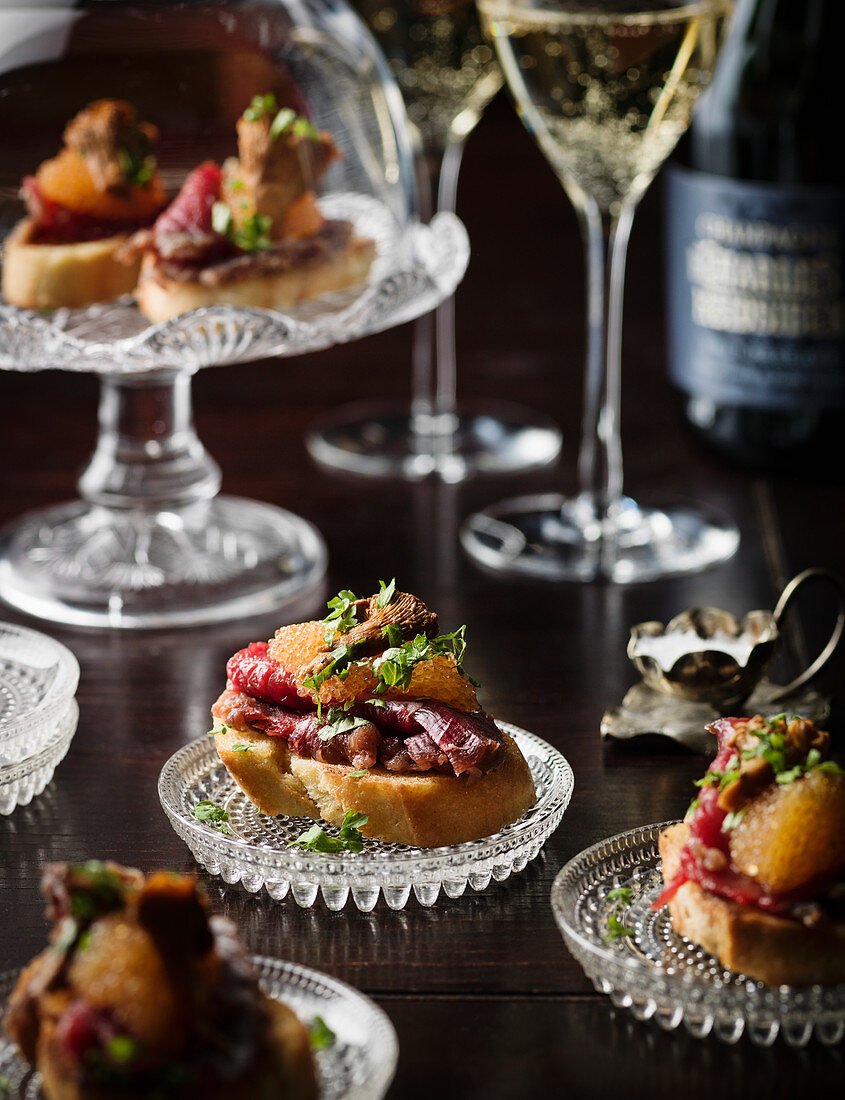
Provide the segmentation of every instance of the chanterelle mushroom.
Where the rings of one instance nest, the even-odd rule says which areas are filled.
[[[356,601],[353,608],[358,624],[343,634],[336,635],[300,674],[301,680],[315,676],[332,660],[331,653],[337,646],[348,646],[354,649],[356,656],[373,656],[386,650],[391,644],[385,628],[390,625],[401,634],[403,641],[408,641],[420,634],[432,639],[439,633],[438,616],[429,610],[424,602],[412,594],[404,592],[395,592],[389,603],[379,607],[380,594]]]

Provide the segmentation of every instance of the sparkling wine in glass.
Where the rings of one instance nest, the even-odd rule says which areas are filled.
[[[457,405],[454,320],[454,299],[449,298],[437,311],[416,321],[413,354],[412,399],[410,409],[369,402],[325,416],[307,439],[312,456],[325,464],[360,474],[417,478],[433,474],[453,483],[476,472],[517,470],[545,464],[555,459],[561,443],[558,427],[542,415],[508,405]],[[493,47],[484,38],[474,0],[350,0],[377,37],[404,98],[416,149],[419,214],[427,222],[436,211],[454,213],[459,172],[465,141],[503,81]]]
[[[583,581],[601,577],[621,584],[700,569],[731,557],[738,544],[738,533],[730,521],[696,507],[643,508],[624,494],[620,430],[621,326],[626,251],[636,205],[689,123],[694,103],[711,78],[731,0],[609,0],[478,0],[484,29],[493,42],[522,121],[536,139],[577,211],[585,244],[587,263],[587,357],[577,495],[571,498],[555,495],[524,497],[502,502],[468,518],[462,530],[462,545],[477,562],[493,570],[532,576]]]

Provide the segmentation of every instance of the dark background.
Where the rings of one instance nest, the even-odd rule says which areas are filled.
[[[557,933],[547,898],[559,867],[588,844],[631,827],[680,815],[706,762],[665,741],[621,747],[600,743],[600,716],[635,680],[624,650],[632,623],[667,618],[689,605],[712,604],[739,613],[773,605],[786,579],[810,564],[845,570],[842,530],[843,491],[828,470],[799,479],[765,477],[728,467],[702,449],[682,426],[678,402],[665,379],[659,179],[635,220],[628,265],[624,349],[624,442],[628,490],[645,502],[669,495],[698,499],[733,515],[743,540],[736,559],[705,574],[622,589],[521,583],[487,577],[470,565],[457,546],[456,525],[470,510],[516,492],[574,488],[584,337],[583,263],[574,214],[552,174],[500,95],[468,142],[458,206],[472,239],[473,258],[457,297],[459,385],[466,395],[517,399],[557,417],[565,433],[561,465],[546,471],[452,487],[359,481],[319,471],[304,453],[303,426],[325,409],[368,396],[409,395],[411,326],[303,359],[270,361],[201,372],[194,387],[198,432],[223,469],[225,491],[285,506],[315,522],[329,544],[330,566],[325,588],[279,616],[195,630],[115,633],[44,627],[71,647],[82,662],[80,730],[45,795],[0,822],[0,969],[19,967],[42,946],[45,928],[37,888],[40,865],[50,859],[113,858],[143,868],[196,869],[159,807],[155,779],[174,749],[208,730],[208,708],[223,685],[225,659],[238,647],[298,618],[321,617],[325,599],[342,586],[366,594],[391,575],[438,610],[444,630],[467,623],[468,669],[482,684],[485,707],[560,747],[575,768],[575,794],[561,826],[534,863],[504,884],[424,909],[412,899],[404,911],[328,912],[320,901],[308,911],[205,878],[214,907],[236,919],[251,950],[296,960],[335,975],[373,996],[392,1017],[401,1042],[394,1098],[593,1096],[828,1096],[842,1093],[842,1049],[728,1046],[639,1024],[594,992]],[[75,495],[75,477],[94,447],[97,379],[49,372],[0,376],[0,521]],[[832,619],[828,598],[801,603],[802,629],[788,632],[791,649],[819,648]],[[841,653],[821,683],[837,695],[844,665]],[[830,726],[841,748],[841,706],[836,698]],[[25,621],[5,608],[3,618]]]

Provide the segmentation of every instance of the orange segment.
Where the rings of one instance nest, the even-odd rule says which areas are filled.
[[[420,663],[414,667],[409,687],[405,691],[398,687],[391,687],[377,697],[387,699],[406,699],[415,700],[425,698],[441,702],[456,709],[470,712],[478,709],[478,702],[474,686],[458,673],[452,654],[441,654]],[[323,706],[340,704],[352,700],[358,701],[373,698],[379,682],[371,667],[374,658],[368,658],[365,663],[354,666],[344,680],[332,675],[320,688],[319,699]]]
[[[453,654],[441,654],[415,665],[409,687],[405,690],[395,687],[389,688],[379,697],[387,699],[417,699],[426,698],[442,702],[456,709],[471,712],[479,708],[475,687],[458,671]],[[281,628],[269,644],[269,654],[291,672],[298,681],[304,669],[324,649],[325,623],[314,621]],[[359,664],[355,664],[344,679],[336,675],[331,676],[321,685],[318,696],[310,694],[324,706],[337,705],[347,701],[371,699],[379,682],[372,670],[372,662],[377,658],[366,658]]]
[[[161,956],[147,932],[123,914],[112,914],[95,922],[91,928],[89,946],[74,954],[69,970],[69,980],[74,991],[94,1006],[112,1013],[119,1025],[152,1049],[178,1049],[184,1032],[181,1019],[184,1010]]]
[[[54,158],[43,163],[38,169],[37,178],[43,194],[50,200],[78,213],[110,221],[150,222],[167,201],[159,175],[154,175],[150,182],[142,187],[133,187],[125,198],[96,188],[84,159],[78,151],[65,149]]]
[[[845,864],[845,777],[816,770],[811,771],[787,786],[774,784],[750,804],[737,825],[731,832],[730,844],[732,861],[738,869],[750,875],[774,892],[786,893],[834,872]]]

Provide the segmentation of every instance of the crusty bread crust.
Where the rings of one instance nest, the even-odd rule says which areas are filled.
[[[155,256],[145,256],[136,295],[139,307],[146,317],[154,322],[159,322],[205,306],[224,304],[255,308],[282,309],[327,293],[347,288],[365,281],[375,254],[375,243],[367,238],[353,237],[343,251],[322,262],[303,266],[278,274],[248,275],[220,285],[206,285],[198,281],[181,282],[167,277],[157,265]]]
[[[674,930],[713,955],[727,968],[772,985],[836,984],[845,981],[845,925],[826,923],[820,927],[808,927],[796,920],[772,915],[712,894],[696,883],[686,882],[667,903]],[[675,877],[679,868],[681,854],[689,835],[689,826],[679,822],[663,831],[658,840],[664,880],[667,884]]]
[[[140,259],[124,262],[117,258],[117,252],[126,242],[129,234],[119,234],[108,238],[72,244],[31,244],[34,225],[32,218],[26,218],[17,225],[5,240],[3,254],[2,292],[8,302],[21,308],[35,309],[79,308],[98,302],[109,301],[134,291],[140,270]]]
[[[291,753],[286,742],[254,730],[228,728],[214,736],[221,760],[251,802],[268,815],[306,816],[340,825],[347,810],[367,814],[370,820],[361,830],[366,837],[421,847],[434,847],[487,837],[516,819],[537,800],[534,783],[526,761],[512,739],[504,732],[505,758],[497,768],[474,781],[452,775],[396,774],[377,766],[354,779],[352,766],[326,764]],[[249,744],[248,751],[233,751],[236,744]]]
[[[265,1007],[269,1016],[268,1038],[259,1051],[254,1067],[234,1082],[216,1081],[214,1087],[187,1088],[180,1095],[186,1100],[275,1100],[282,1096],[287,1100],[317,1100],[318,1090],[308,1030],[288,1006],[265,997]],[[69,1072],[56,1037],[56,1027],[59,1016],[70,999],[64,993],[52,1006],[49,1001],[43,1006],[47,1012],[42,1016],[37,1051],[36,1067],[42,1075],[42,1090],[45,1100],[113,1100],[124,1093],[106,1086],[98,1087],[88,1083],[83,1087]]]

